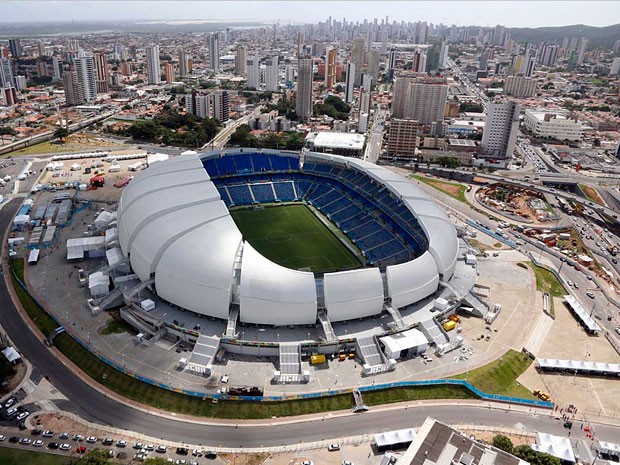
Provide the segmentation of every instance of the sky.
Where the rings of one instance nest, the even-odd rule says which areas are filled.
[[[98,1],[0,0],[0,22],[83,20],[251,20],[290,22],[315,22],[324,20],[330,15],[336,19],[358,20],[389,17],[389,21],[395,20],[414,21],[420,20],[434,23],[455,24],[464,26],[473,25],[488,27],[500,24],[510,27],[532,27],[583,24],[594,26],[604,26],[620,22],[620,3],[613,1],[550,1],[546,2],[512,1],[391,1],[372,0],[332,1],[327,0],[285,1],[127,1]]]

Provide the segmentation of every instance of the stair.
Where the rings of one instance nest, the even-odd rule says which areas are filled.
[[[238,305],[232,304],[230,308],[228,319],[226,332],[225,336],[233,338],[237,336],[236,327],[237,321],[239,316],[240,310]]]
[[[116,307],[123,304],[123,295],[121,289],[117,287],[111,292],[107,295],[99,302],[99,306],[101,310],[106,310],[110,308]]]
[[[301,349],[299,343],[279,343],[279,372],[276,372],[273,381],[280,384],[305,383],[309,381],[309,373],[302,371],[301,360]]]
[[[368,406],[365,405],[362,398],[362,395],[358,388],[354,388],[352,392],[354,398],[355,404],[352,408],[352,413],[356,413],[369,410]]]
[[[142,282],[132,289],[131,290],[128,294],[128,299],[133,300],[139,293],[140,292],[155,282],[154,278],[153,278],[146,281]]]
[[[463,299],[463,301],[474,309],[473,313],[477,316],[484,318],[489,310],[488,304],[480,299],[480,298],[471,292],[469,292]]]
[[[326,341],[333,341],[337,340],[337,338],[330,321],[327,315],[325,310],[318,310],[318,318],[321,324],[325,334]]]
[[[383,308],[386,311],[390,314],[398,330],[403,330],[407,327],[398,309],[388,302],[385,302]]]

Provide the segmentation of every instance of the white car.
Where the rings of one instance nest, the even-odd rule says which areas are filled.
[[[61,450],[66,450],[64,451],[71,450],[71,445],[67,443],[64,443],[59,446],[60,451]]]
[[[335,443],[328,445],[328,450],[331,451],[336,451],[340,450],[340,444],[336,443]]]
[[[40,440],[35,440],[32,445],[35,447],[42,447],[44,445],[44,441]]]
[[[117,441],[116,446],[119,447],[123,448],[127,446],[127,441],[123,439],[119,439],[121,440]]]
[[[96,443],[97,441],[97,437],[91,436],[87,438],[86,441],[87,442],[93,444],[91,443]]]

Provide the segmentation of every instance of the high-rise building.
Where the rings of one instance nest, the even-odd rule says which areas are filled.
[[[13,58],[18,58],[22,56],[23,52],[20,39],[16,38],[12,39],[9,39],[9,49]]]
[[[108,83],[109,79],[108,75],[107,68],[106,58],[104,53],[94,53],[96,87],[97,93],[106,93],[109,91],[109,87]]]
[[[22,91],[26,89],[27,87],[27,81],[26,77],[21,75],[18,75],[14,77],[15,82],[15,86],[17,90]]]
[[[426,51],[418,49],[414,53],[412,59],[412,66],[411,70],[414,72],[422,73],[426,72],[426,62],[427,58]]]
[[[438,78],[416,77],[418,78],[398,77],[395,83],[392,105],[392,117],[396,118],[417,120],[420,125],[429,125],[433,123],[442,123],[444,118],[448,87],[446,83],[445,79]]]
[[[620,74],[620,57],[618,57],[613,60],[613,61],[610,68],[610,75],[616,75]]]
[[[41,57],[46,56],[46,50],[44,42],[41,40],[40,39],[37,43],[38,54],[40,58]]]
[[[77,75],[75,71],[68,71],[63,74],[63,85],[65,94],[65,98],[66,104],[71,106],[83,104],[84,100],[81,93],[77,78]]]
[[[194,115],[200,118],[205,118],[209,116],[210,112],[210,105],[208,95],[202,95],[195,92],[191,94],[185,96],[185,106],[187,113]]]
[[[337,81],[336,72],[337,56],[338,52],[337,48],[328,48],[326,53],[325,66],[325,88],[330,89],[334,86]]]
[[[1,96],[2,98],[0,99],[5,106],[9,106],[16,105],[18,102],[16,87],[10,86],[0,89]]]
[[[555,66],[558,54],[558,46],[554,44],[546,44],[544,49],[540,56],[540,62],[542,66],[551,67]]]
[[[147,79],[148,84],[159,84],[161,80],[160,60],[159,55],[159,46],[155,45],[147,48],[146,49]]]
[[[260,77],[259,58],[255,56],[247,59],[247,79],[246,86],[249,88],[258,89],[260,82]]]
[[[524,76],[530,79],[533,75],[535,67],[536,58],[537,57],[529,55],[527,59],[527,64],[526,62],[525,67]]]
[[[236,52],[234,74],[241,76],[247,76],[247,47],[241,45],[237,45]]]
[[[509,160],[512,158],[518,133],[520,108],[516,102],[512,101],[507,101],[503,103],[497,103],[491,102],[488,107],[482,142],[482,147],[481,156],[484,158],[492,158],[496,160]]]
[[[219,72],[220,68],[220,43],[219,32],[214,32],[209,37],[209,68],[215,72]]]
[[[346,71],[345,94],[345,102],[349,104],[353,102],[354,98],[354,91],[355,69],[355,64],[351,62],[347,63]]]
[[[44,76],[48,76],[48,70],[47,63],[44,61],[39,59],[36,63],[37,74],[42,77]]]
[[[132,62],[130,62],[126,61],[121,64],[121,73],[125,76],[131,76],[131,75],[133,72],[133,66]]]
[[[513,96],[520,98],[530,97],[534,95],[536,91],[536,80],[528,77],[522,76],[509,76],[505,79],[504,90],[505,95]]]
[[[351,52],[351,57],[350,61],[355,64],[355,77],[354,84],[356,87],[360,85],[361,80],[361,76],[363,69],[365,61],[365,40],[363,37],[359,37],[353,42]]]
[[[579,46],[577,54],[577,66],[581,66],[584,62],[585,54],[587,50],[589,41],[587,38],[582,37],[579,43]]]
[[[175,69],[173,64],[167,61],[164,65],[164,75],[166,84],[170,84],[175,81]]]
[[[503,46],[504,44],[505,39],[506,35],[505,31],[505,27],[500,25],[497,25],[494,30],[491,37],[491,41],[492,45]]]
[[[390,122],[387,149],[388,153],[393,156],[404,157],[415,157],[415,150],[418,146],[418,125],[417,121],[408,119],[392,119]]]
[[[9,58],[0,58],[0,88],[3,88],[13,86],[14,81],[11,62]]]
[[[397,51],[396,49],[392,49],[389,51],[387,68],[388,70],[388,79],[393,82],[395,73],[397,57]]]
[[[210,116],[220,121],[221,122],[225,122],[229,120],[229,93],[225,90],[218,90],[209,94],[210,102]]]
[[[93,55],[89,53],[82,52],[74,61],[74,67],[80,92],[84,102],[89,103],[94,103],[96,99],[97,90],[95,76],[95,63]]]
[[[371,49],[368,53],[367,63],[368,62],[367,68],[367,72],[372,78],[373,83],[377,83],[379,79],[380,67],[380,56],[379,51],[375,49]]]
[[[300,59],[302,55],[303,47],[303,32],[299,31],[297,33],[297,58]]]
[[[180,48],[178,54],[178,63],[179,77],[181,78],[185,78],[188,74],[188,63],[185,51],[183,48]]]
[[[296,94],[296,112],[299,119],[303,121],[308,120],[312,114],[312,91],[313,69],[313,60],[310,58],[300,58],[298,61],[298,70]]]
[[[279,71],[279,67],[278,56],[272,56],[274,57],[267,58],[265,62],[266,67],[265,76],[265,91],[278,92]]]
[[[443,43],[442,41],[439,57],[439,68],[447,68],[448,66],[449,50],[449,45],[444,41]]]
[[[63,71],[63,63],[58,57],[54,56],[52,58],[53,77],[53,81],[59,81],[62,79]]]

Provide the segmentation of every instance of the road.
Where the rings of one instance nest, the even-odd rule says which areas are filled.
[[[262,106],[258,107],[252,112],[238,119],[228,126],[223,128],[211,141],[202,146],[200,150],[221,150],[225,146],[228,141],[230,137],[238,127],[244,124],[247,124],[248,120],[253,116],[260,113]]]
[[[375,164],[380,155],[383,141],[383,127],[385,120],[386,111],[378,109],[375,112],[371,131],[367,142],[364,156],[364,160]]]
[[[353,415],[338,417],[327,416],[313,421],[291,423],[269,426],[236,425],[232,422],[227,425],[200,425],[158,416],[124,405],[101,393],[83,381],[35,336],[18,314],[8,294],[4,279],[0,285],[0,318],[6,331],[23,355],[35,365],[70,401],[58,403],[60,407],[71,411],[91,421],[174,441],[229,447],[245,447],[274,446],[350,436],[421,425],[426,416],[432,416],[440,420],[454,424],[484,424],[494,426],[521,427],[531,431],[543,431],[551,433],[560,433],[564,431],[559,421],[545,414],[540,416],[516,411],[490,410],[481,406],[469,405],[448,406],[441,405],[407,409],[402,408],[363,413],[364,421]],[[0,230],[4,231],[21,203],[21,199],[14,199],[0,211]],[[596,431],[601,439],[611,440],[618,437],[620,430],[615,427],[599,425]]]

